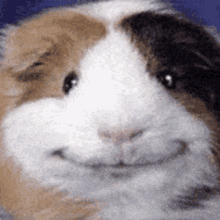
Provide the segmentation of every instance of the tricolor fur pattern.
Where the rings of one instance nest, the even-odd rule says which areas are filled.
[[[18,26],[9,26],[2,31],[1,45],[0,88],[1,149],[0,160],[0,201],[7,211],[20,219],[63,219],[144,220],[202,220],[220,220],[219,174],[220,156],[219,112],[220,108],[220,48],[217,40],[203,28],[185,20],[163,4],[152,0],[144,1],[116,1],[95,3],[71,8],[53,9],[27,20],[22,21]]]

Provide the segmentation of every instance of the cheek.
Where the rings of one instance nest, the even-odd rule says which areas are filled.
[[[209,131],[213,139],[218,133],[219,135],[219,129],[218,122],[214,113],[209,110],[206,105],[201,99],[194,97],[191,96],[193,95],[188,94],[183,91],[180,93],[173,93],[171,94],[174,99],[178,101],[186,110],[191,116],[194,122],[197,123],[202,123],[206,125],[209,130]]]
[[[182,91],[181,93],[177,93],[177,92],[171,94],[174,99],[183,106],[190,115],[192,119],[193,125],[199,125],[197,127],[198,135],[196,136],[201,138],[202,139],[197,138],[198,142],[195,146],[197,147],[192,146],[193,151],[198,152],[199,152],[200,149],[204,149],[204,153],[206,151],[208,155],[209,161],[213,164],[214,160],[218,167],[220,164],[218,159],[220,154],[218,153],[220,152],[218,144],[220,140],[219,138],[220,136],[220,130],[217,119],[213,112],[209,111],[206,104],[200,99],[195,97]],[[191,131],[192,135],[191,136],[193,137],[194,130],[194,126],[191,126],[186,130]],[[215,154],[212,154],[208,153],[209,150],[211,152]],[[184,126],[184,121],[182,123]]]

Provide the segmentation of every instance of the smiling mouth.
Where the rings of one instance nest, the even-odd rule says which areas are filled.
[[[161,165],[167,163],[174,160],[178,157],[187,153],[188,152],[187,148],[188,144],[187,143],[183,141],[179,141],[181,147],[171,154],[160,159],[156,161],[149,161],[145,163],[138,163],[138,160],[136,163],[130,164],[128,164],[124,163],[121,159],[118,163],[114,164],[105,164],[101,163],[93,165],[85,164],[83,165],[89,167],[90,167],[94,169],[108,168],[112,170],[117,170],[124,171],[130,169],[128,170],[139,168],[147,167],[154,165]]]
[[[182,141],[177,141],[179,142],[181,147],[171,154],[160,159],[156,161],[150,161],[143,163],[139,163],[138,161],[132,164],[128,164],[123,162],[123,160],[121,160],[117,163],[115,164],[95,163],[92,164],[88,163],[81,163],[71,158],[71,159],[66,156],[65,153],[65,149],[67,149],[67,147],[65,147],[58,149],[54,151],[50,154],[51,156],[59,158],[63,160],[67,160],[73,163],[82,167],[84,167],[96,170],[107,169],[109,169],[113,171],[119,171],[124,172],[128,170],[131,170],[139,168],[148,167],[152,165],[161,165],[169,162],[176,159],[176,158],[182,156],[180,155],[186,154],[188,145],[186,142]]]

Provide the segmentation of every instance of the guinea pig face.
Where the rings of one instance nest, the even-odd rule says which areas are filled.
[[[2,72],[16,84],[14,103],[6,108],[2,125],[4,147],[7,157],[12,157],[16,164],[22,167],[23,173],[39,181],[42,185],[58,187],[69,192],[74,196],[79,195],[92,201],[96,199],[107,204],[102,212],[103,219],[200,219],[201,215],[207,219],[218,219],[219,199],[217,195],[218,187],[218,159],[219,123],[217,119],[217,113],[219,65],[219,46],[211,36],[201,28],[173,16],[159,4],[141,1],[137,3],[119,2],[99,3],[80,7],[50,11],[23,23],[19,26],[8,31],[4,46],[4,57],[2,61]],[[213,218],[210,217],[210,210],[215,213]]]

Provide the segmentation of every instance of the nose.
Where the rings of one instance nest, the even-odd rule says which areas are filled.
[[[111,142],[116,145],[119,145],[125,142],[132,142],[133,140],[138,138],[142,136],[145,130],[146,129],[115,129],[113,130],[105,130],[99,131],[99,137],[104,141]]]

